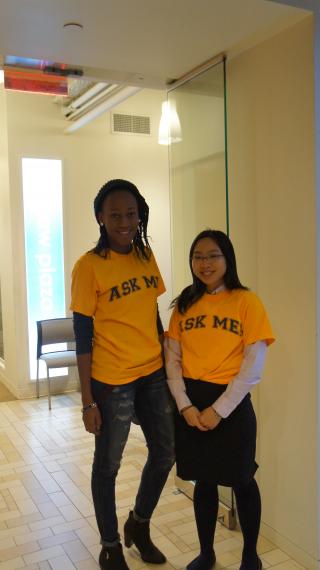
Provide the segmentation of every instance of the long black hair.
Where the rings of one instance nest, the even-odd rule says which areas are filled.
[[[183,314],[189,308],[197,301],[201,298],[206,291],[206,285],[199,279],[195,275],[192,268],[192,259],[195,247],[199,241],[205,238],[209,238],[217,244],[225,258],[226,266],[226,272],[223,279],[225,287],[230,290],[235,289],[242,289],[247,290],[248,288],[241,284],[237,271],[236,259],[234,249],[231,241],[225,233],[219,230],[207,229],[198,234],[192,243],[189,255],[189,265],[192,273],[193,283],[185,288],[172,302],[171,306],[177,305],[179,312]]]
[[[145,259],[149,259],[151,254],[151,250],[147,235],[147,228],[149,216],[149,206],[134,184],[126,180],[119,179],[115,179],[107,182],[101,187],[94,200],[94,210],[95,216],[100,228],[100,237],[95,247],[92,252],[101,256],[106,257],[110,246],[108,235],[104,225],[100,225],[99,214],[101,213],[105,199],[113,193],[120,191],[127,191],[136,198],[138,208],[139,222],[136,234],[133,240],[133,246],[139,256]]]

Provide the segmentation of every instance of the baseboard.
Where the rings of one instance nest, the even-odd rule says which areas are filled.
[[[73,392],[79,390],[79,381],[75,380],[66,380],[66,378],[58,379],[60,378],[55,378],[51,380],[51,395],[64,394],[69,392]],[[19,387],[17,390],[17,399],[28,399],[36,397],[36,382],[30,382],[29,384],[23,387]],[[46,396],[48,392],[47,389],[47,384],[46,380],[40,382],[40,397]]]
[[[260,533],[263,537],[269,540],[278,547],[282,550],[295,561],[303,566],[308,570],[320,570],[320,561],[319,561],[293,543],[268,525],[262,522],[261,524]]]
[[[31,381],[22,386],[18,386],[10,382],[8,378],[4,373],[4,369],[0,368],[0,380],[4,385],[13,395],[17,400],[36,398],[36,381]],[[62,377],[55,377],[51,379],[51,394],[53,395],[71,392],[79,390],[79,380],[75,377],[71,378],[71,377],[64,376]],[[45,379],[40,381],[40,396],[47,396],[47,381]]]
[[[18,399],[17,392],[17,387],[10,382],[5,374],[5,368],[4,366],[0,366],[0,380],[3,385],[9,390],[14,397]]]

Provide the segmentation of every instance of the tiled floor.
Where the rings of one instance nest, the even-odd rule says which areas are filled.
[[[53,397],[53,410],[49,413],[46,399],[0,403],[0,570],[13,570],[23,568],[30,570],[98,570],[97,559],[100,550],[99,541],[91,499],[90,478],[93,444],[93,437],[86,433],[82,425],[79,394]],[[152,522],[152,535],[156,543],[166,554],[168,562],[162,566],[163,570],[184,569],[186,564],[197,554],[197,541],[191,501],[175,488],[172,474],[165,488]],[[145,459],[145,446],[139,427],[133,426],[118,481],[117,491],[119,520],[121,530],[133,501],[141,469]],[[241,553],[241,537],[238,531],[231,532],[219,525],[215,545],[218,561],[216,569],[226,568],[238,570]],[[264,567],[276,570],[295,570],[303,568],[265,539],[260,538],[259,549]],[[155,565],[147,565],[142,562],[135,550],[131,547],[125,554],[131,570],[155,569]]]

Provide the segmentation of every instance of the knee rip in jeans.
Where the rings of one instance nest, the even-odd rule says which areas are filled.
[[[163,458],[158,455],[151,458],[153,464],[159,472],[163,473],[164,472],[170,471],[173,466],[175,462],[175,456],[173,455],[168,456],[164,457]]]
[[[93,471],[92,469],[93,475],[94,475],[102,477],[104,479],[109,479],[116,478],[117,475],[120,467],[120,461],[119,463],[115,463],[106,465],[101,465],[94,464],[93,467]]]
[[[131,412],[127,414],[117,414],[115,417],[116,420],[126,423],[130,421],[132,416]]]

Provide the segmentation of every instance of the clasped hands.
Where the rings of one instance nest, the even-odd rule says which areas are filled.
[[[221,418],[214,410],[211,406],[205,409],[200,412],[195,406],[191,406],[181,413],[189,426],[198,428],[201,431],[206,431],[214,429],[218,425],[221,420]]]

